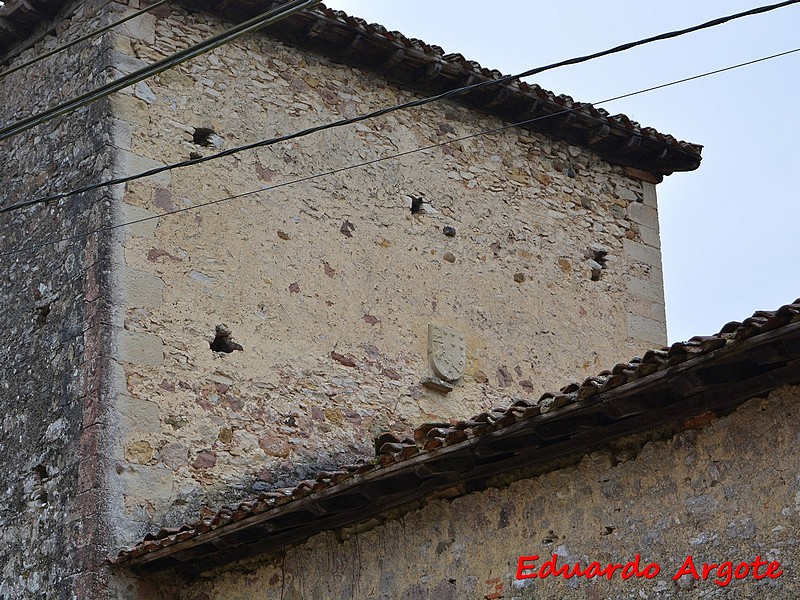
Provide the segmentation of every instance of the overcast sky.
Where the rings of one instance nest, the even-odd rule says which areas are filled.
[[[614,114],[621,112],[649,127],[704,146],[702,166],[695,172],[673,174],[658,186],[669,342],[717,332],[727,321],[744,319],[758,309],[772,310],[800,296],[800,265],[795,254],[800,213],[795,188],[800,122],[797,115],[800,53],[603,105]],[[527,0],[501,0],[491,3],[468,0],[329,0],[328,5],[436,45],[509,74],[761,6],[758,0],[677,0],[656,3],[637,0],[575,0],[569,3],[544,3]],[[704,31],[536,76],[533,81],[554,92],[568,94],[579,101],[596,103],[606,98],[800,47],[800,4]]]

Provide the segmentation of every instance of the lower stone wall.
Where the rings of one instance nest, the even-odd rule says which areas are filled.
[[[798,429],[792,416],[800,399],[800,387],[786,387],[772,393],[768,398],[751,400],[735,412],[700,429],[685,430],[667,440],[638,442],[630,440],[586,456],[573,467],[448,501],[437,500],[403,518],[360,533],[328,532],[286,552],[284,557],[247,561],[204,577],[183,589],[183,600],[308,599],[432,600],[566,598],[798,598],[800,591],[797,533],[800,522],[800,460],[797,456]],[[555,576],[515,580],[519,556],[539,555],[538,568],[555,553],[558,564],[623,563],[640,558],[640,569],[653,562],[660,572],[652,578],[634,576],[623,580],[621,569],[611,579]],[[751,572],[742,579],[727,576],[727,565],[758,560],[779,562],[782,575],[755,580]],[[704,580],[689,575],[672,580],[690,555],[701,576],[704,562],[724,565]],[[762,563],[757,574],[764,576],[770,567]]]

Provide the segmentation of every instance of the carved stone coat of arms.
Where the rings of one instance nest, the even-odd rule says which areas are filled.
[[[448,327],[434,325],[430,324],[428,331],[428,353],[430,363],[435,375],[442,380],[449,382],[455,381],[463,376],[466,363],[466,351],[464,335],[457,331]]]

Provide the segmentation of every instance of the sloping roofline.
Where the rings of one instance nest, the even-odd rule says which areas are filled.
[[[178,528],[163,528],[132,548],[121,550],[114,562],[144,573],[173,569],[190,575],[241,559],[275,551],[324,531],[392,519],[434,498],[453,497],[507,482],[510,474],[529,478],[573,463],[581,455],[615,439],[637,433],[699,426],[727,413],[750,398],[769,393],[781,386],[800,383],[800,299],[775,311],[759,311],[742,323],[730,322],[715,336],[698,337],[650,352],[579,383],[568,384],[556,394],[546,393],[537,401],[518,400],[508,407],[496,409],[456,423],[429,423],[416,429],[413,440],[398,440],[386,434],[376,439],[377,458],[336,472],[325,472],[292,488],[273,491]]]
[[[612,115],[603,109],[546,90],[535,84],[512,81],[471,91],[459,96],[457,101],[479,111],[568,143],[588,148],[610,163],[636,169],[631,175],[655,182],[676,171],[692,171],[700,165],[702,146],[682,141],[649,127],[643,127],[622,114]],[[461,54],[446,54],[443,49],[338,11],[320,5],[313,9],[300,12],[266,29],[266,33],[291,45],[322,54],[332,60],[364,68],[384,77],[390,82],[426,95],[437,94],[467,85],[500,78],[502,73],[482,67],[479,63],[465,59]],[[0,10],[0,57],[29,42],[35,33],[47,28],[47,24],[66,17],[69,0],[8,0]],[[208,10],[227,20],[243,20],[283,2],[267,0],[178,0],[190,10]]]

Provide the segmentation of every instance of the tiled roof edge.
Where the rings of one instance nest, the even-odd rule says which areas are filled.
[[[588,148],[611,163],[640,170],[659,180],[663,175],[696,169],[700,165],[702,146],[682,141],[649,127],[644,127],[622,114],[614,115],[591,104],[579,102],[566,95],[557,95],[536,85],[515,80],[459,95],[458,101],[480,111],[569,143]],[[445,54],[443,49],[377,25],[321,5],[288,18],[265,30],[287,43],[320,53],[334,60],[358,66],[380,74],[393,83],[428,95],[502,77],[499,71],[488,69],[455,53]],[[0,11],[0,55],[23,41],[45,21],[55,17],[66,0],[38,0],[34,3],[21,0],[10,0]],[[185,4],[195,10],[199,8],[218,13],[227,20],[248,17],[278,2],[259,0],[208,0],[201,2],[186,0]]]

